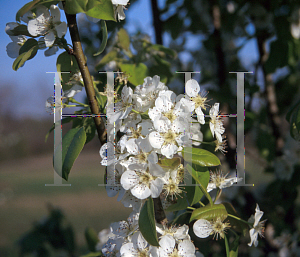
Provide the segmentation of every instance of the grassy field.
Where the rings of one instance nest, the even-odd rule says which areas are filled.
[[[32,224],[48,214],[47,205],[49,203],[56,207],[61,208],[67,219],[73,226],[76,233],[76,240],[81,249],[87,251],[84,236],[84,231],[87,226],[93,227],[98,232],[104,228],[108,228],[110,223],[124,219],[126,219],[131,210],[123,207],[122,203],[117,202],[116,197],[109,199],[104,188],[97,185],[103,183],[104,170],[100,163],[100,157],[98,153],[94,151],[83,151],[76,161],[69,178],[68,182],[72,186],[54,187],[46,187],[45,184],[52,184],[54,175],[52,165],[52,154],[32,158],[28,158],[4,162],[0,162],[0,257],[12,257],[17,256],[16,240],[23,234],[31,228]]]

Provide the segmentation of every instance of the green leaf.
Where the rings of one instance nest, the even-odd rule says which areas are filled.
[[[118,32],[117,34],[118,36],[118,44],[121,48],[126,50],[127,51],[129,50],[130,44],[130,39],[128,34],[125,29],[121,28]]]
[[[115,60],[117,56],[117,52],[116,50],[112,50],[112,51],[106,54],[96,66],[96,70],[100,70],[103,66],[111,61]]]
[[[62,178],[63,178],[67,181],[71,169],[74,163],[82,149],[86,141],[86,135],[83,127],[79,128],[74,128],[68,131],[65,135],[62,140],[62,164],[63,162],[62,169]]]
[[[91,17],[106,20],[111,20],[115,21],[114,12],[113,6],[111,0],[66,0],[65,5],[65,11],[69,14],[85,13],[86,14]]]
[[[142,84],[143,84],[145,76],[146,77],[147,77],[148,71],[148,69],[146,65],[142,63],[135,64],[121,63],[119,65],[122,71],[129,75],[128,81],[134,85],[136,86]]]
[[[96,129],[94,121],[92,117],[76,117],[74,118],[73,119],[73,124],[72,128],[78,128],[83,127],[85,131],[86,136],[86,140],[85,144],[86,144],[91,141],[94,137],[95,135]]]
[[[20,17],[21,17],[27,12],[35,8],[39,5],[42,4],[49,8],[50,6],[50,5],[54,4],[55,5],[61,1],[55,0],[35,0],[26,4],[20,9],[19,10],[16,15],[16,21],[20,21]]]
[[[62,125],[67,123],[73,120],[75,118],[73,117],[67,117],[63,119],[62,118],[61,123]],[[50,134],[55,128],[55,123],[54,123],[48,132],[45,137],[45,142],[47,142],[47,140]]]
[[[190,221],[190,222],[196,219],[201,219],[212,220],[218,217],[220,217],[222,221],[227,218],[228,214],[224,205],[222,204],[214,204],[213,206],[207,205],[194,210],[191,216]]]
[[[188,207],[188,203],[186,199],[185,193],[183,192],[177,196],[176,203],[173,204],[166,209],[166,211],[178,211],[186,209]]]
[[[26,4],[20,9],[19,10],[16,14],[16,21],[20,21],[20,16],[21,18],[24,14],[32,9],[42,1],[43,0],[36,0],[32,1]]]
[[[249,229],[249,226],[245,223],[229,216],[228,215],[227,219],[229,222],[231,226],[231,228],[235,230],[240,233],[243,233],[244,237],[245,236]],[[237,217],[239,217],[238,214],[234,208],[231,203],[225,202],[221,203],[225,206],[227,213],[233,215]]]
[[[178,167],[181,163],[181,159],[179,157],[175,157],[172,159],[166,159],[168,158],[160,160],[159,159],[158,163],[161,167],[165,168],[172,169],[172,170],[178,168]]]
[[[79,69],[75,56],[68,54],[69,53],[65,51],[58,56],[56,64],[57,70],[59,72],[65,72],[63,73],[61,73],[61,77],[62,87],[64,91],[65,91],[71,88],[72,86],[72,84],[67,84],[70,80],[74,73],[76,73],[80,70]],[[68,72],[68,73],[64,73],[66,72]]]
[[[159,246],[156,230],[155,220],[154,211],[154,206],[153,201],[151,197],[149,197],[146,201],[141,210],[139,218],[139,228],[143,236],[151,246]]]
[[[96,250],[96,246],[99,241],[99,240],[98,236],[96,232],[93,228],[89,227],[88,226],[85,230],[85,238],[88,245],[88,247],[91,252],[95,252]]]
[[[207,188],[210,178],[210,174],[207,168],[195,165],[193,165],[192,170],[193,175],[197,177],[199,181],[204,188]],[[187,193],[187,197],[189,202],[191,206],[199,202],[203,196],[204,195],[200,188],[197,186],[187,186],[186,185],[185,190]],[[192,184],[197,184],[197,183],[193,178],[192,180]],[[192,166],[188,166],[188,170],[190,167]]]
[[[193,148],[187,147],[182,150],[183,159],[184,158],[186,162],[191,162],[194,164],[206,167],[217,166],[221,164],[219,159],[217,156],[206,150],[198,148]]]
[[[298,101],[296,101],[298,102],[291,107],[289,109],[286,115],[286,119],[289,123],[291,122],[290,119],[292,114],[296,109],[296,108],[300,106],[300,100]]]
[[[107,44],[107,40],[108,36],[106,22],[103,20],[101,20],[100,23],[102,35],[102,39],[100,47],[97,53],[96,53],[92,56],[97,56],[101,54],[104,50]]]
[[[192,213],[186,212],[185,212],[181,214],[176,217],[172,222],[173,225],[176,225],[181,226],[185,224],[187,224],[188,226],[190,218],[191,214]]]
[[[239,241],[239,237],[236,237],[234,241],[232,242],[230,246],[230,250],[229,257],[238,257],[238,253]]]
[[[30,35],[27,29],[27,26],[22,24],[16,27],[12,30],[9,32],[13,33],[14,36],[24,35],[27,36],[32,37],[32,35]]]
[[[270,53],[268,58],[264,66],[265,66],[265,70],[267,74],[275,72],[276,69],[279,68],[286,66],[288,64],[288,60],[289,56],[288,57],[289,50],[289,46],[287,41],[285,40],[279,40],[278,38],[278,40],[271,42],[270,49]]]
[[[31,59],[36,55],[39,48],[38,46],[38,42],[34,39],[28,39],[20,49],[19,51],[19,55],[15,60],[12,67],[13,69],[13,70],[17,71],[20,67],[22,67],[27,60]]]

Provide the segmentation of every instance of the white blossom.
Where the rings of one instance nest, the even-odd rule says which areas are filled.
[[[189,240],[187,239],[180,241],[177,246],[174,237],[164,237],[159,241],[160,247],[159,249],[160,257],[176,256],[179,257],[192,257],[196,256],[195,253],[195,247],[193,243]]]
[[[130,165],[126,171],[123,174],[121,178],[121,183],[125,190],[130,190],[133,195],[139,199],[145,199],[150,196],[154,198],[158,197],[162,191],[164,180],[161,178],[166,174],[159,165],[149,163],[148,165],[134,164]]]
[[[217,188],[221,189],[232,186],[235,183],[241,182],[242,178],[232,177],[234,178],[226,178],[228,174],[228,172],[224,177],[221,171],[218,172],[212,172],[210,175],[210,182],[207,187],[207,192],[209,192]]]
[[[212,135],[213,136],[215,135],[218,141],[221,142],[222,142],[222,135],[225,131],[224,127],[223,126],[222,120],[218,117],[219,111],[219,103],[215,103],[213,107],[211,108],[209,113],[211,119],[209,124]]]
[[[28,21],[28,32],[33,36],[44,36],[46,47],[49,47],[53,45],[56,37],[60,38],[65,35],[65,34],[67,30],[67,25],[65,22],[61,22],[60,19],[60,12],[58,7],[54,5],[50,5],[50,14],[48,8],[42,5],[37,6],[36,14],[36,18]]]
[[[248,222],[253,223],[253,228],[250,229],[249,233],[251,238],[251,242],[247,244],[251,247],[253,243],[256,248],[258,244],[258,239],[257,241],[258,236],[263,237],[264,228],[264,224],[266,220],[262,221],[259,220],[262,218],[264,212],[260,211],[258,204],[257,203],[255,211],[255,215],[253,215],[249,218]]]

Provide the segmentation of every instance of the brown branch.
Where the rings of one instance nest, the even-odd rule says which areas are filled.
[[[104,123],[101,118],[99,114],[100,114],[99,107],[97,101],[95,92],[92,78],[89,71],[84,53],[82,47],[79,35],[76,19],[76,14],[74,15],[69,14],[65,13],[67,20],[72,41],[73,45],[73,54],[75,57],[79,67],[83,80],[89,103],[92,114],[99,115],[98,117],[93,117],[96,127],[99,139],[102,144],[106,143],[106,131]]]
[[[265,97],[267,101],[267,114],[270,121],[272,129],[272,133],[275,138],[276,142],[276,156],[280,156],[284,153],[282,151],[284,144],[284,140],[281,134],[280,128],[282,122],[279,116],[279,111],[278,107],[274,81],[273,82],[271,74],[267,74],[264,67],[264,64],[267,59],[268,55],[265,47],[265,43],[268,38],[268,34],[263,31],[259,31],[257,35],[257,42],[259,53],[260,58],[258,63],[261,67],[264,76],[265,92]]]
[[[156,222],[162,224],[167,224],[167,221],[165,213],[163,209],[163,208],[160,197],[156,198],[153,198],[154,207],[155,215]]]
[[[212,12],[213,23],[214,25],[214,30],[213,35],[215,47],[215,52],[218,66],[217,67],[217,71],[218,83],[221,89],[226,84],[226,80],[227,76],[226,70],[225,55],[222,47],[221,26],[221,13],[220,8],[218,4],[213,4],[211,12]]]
[[[153,18],[153,22],[155,30],[156,45],[157,44],[159,44],[163,45],[162,34],[162,22],[160,18],[160,14],[157,3],[157,0],[151,0],[152,12]]]

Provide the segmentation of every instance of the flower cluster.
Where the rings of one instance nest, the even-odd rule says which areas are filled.
[[[9,43],[7,46],[7,53],[9,57],[14,58],[18,57],[20,49],[28,39],[27,36],[30,37],[35,38],[39,37],[38,42],[39,49],[44,49],[49,48],[44,52],[46,57],[55,54],[59,48],[57,43],[55,42],[57,38],[62,39],[67,31],[67,23],[59,21],[61,16],[59,8],[55,5],[51,5],[49,9],[43,5],[37,5],[35,12],[29,11],[22,16],[21,19],[26,25],[16,22],[11,22],[7,23],[5,30],[6,32],[11,38],[13,42]]]
[[[200,130],[205,121],[204,111],[208,108],[206,94],[200,93],[200,87],[197,81],[192,79],[187,81],[184,94],[178,96],[161,82],[159,76],[145,78],[142,85],[137,86],[134,90],[125,83],[119,98],[116,93],[110,95],[110,99],[115,96],[115,102],[107,102],[107,132],[111,141],[103,145],[99,152],[102,159],[101,164],[107,166],[106,173],[106,190],[110,197],[118,195],[118,201],[122,202],[124,206],[133,208],[133,212],[127,220],[111,224],[111,235],[102,248],[102,253],[106,256],[194,256],[203,256],[200,252],[195,253],[195,248],[188,233],[189,229],[186,224],[180,227],[156,224],[156,231],[159,236],[159,247],[150,246],[139,230],[138,222],[139,214],[143,205],[148,197],[160,198],[164,210],[175,203],[184,191],[185,168],[181,163],[181,152],[185,147],[198,146],[203,142],[203,136]],[[232,225],[221,215],[210,219],[200,218],[193,224],[193,230],[196,236],[203,238],[213,235],[213,238],[225,239],[225,234]],[[224,127],[219,115],[219,104],[215,103],[209,110],[209,127],[212,134],[217,139],[211,143],[216,144],[216,148],[224,153]],[[222,189],[229,187],[243,179],[241,178],[227,178],[219,171],[210,173],[210,181],[207,185],[206,192],[218,189],[215,202],[220,195]],[[262,215],[257,206],[255,220],[247,222],[250,228],[251,243],[257,244],[257,234],[262,235],[263,222],[258,222]],[[118,135],[119,140],[113,143],[111,135]]]
[[[203,138],[200,128],[204,121],[204,115],[201,109],[207,109],[206,98],[200,95],[200,87],[197,81],[192,79],[187,82],[185,88],[186,94],[177,96],[163,84],[158,76],[147,77],[142,85],[138,86],[133,90],[126,85],[122,88],[121,98],[107,105],[107,113],[108,125],[113,125],[114,133],[123,133],[115,146],[110,142],[103,145],[99,151],[102,158],[102,165],[115,165],[115,169],[107,170],[107,191],[120,192],[119,199],[123,202],[122,198],[129,194],[138,199],[143,200],[150,196],[154,198],[158,197],[163,193],[172,199],[181,192],[179,185],[183,180],[182,171],[182,165],[165,171],[159,164],[159,157],[170,159],[179,154],[184,147],[190,147],[194,144],[199,145]],[[221,136],[224,132],[222,121],[218,118],[219,104],[215,104],[210,111],[210,127],[212,134],[216,136],[217,140],[222,142]],[[193,118],[194,111],[197,115],[197,119]],[[118,186],[112,183],[121,182]],[[108,135],[113,133],[109,130]]]
[[[35,39],[35,38],[39,37],[38,44],[39,49],[48,49],[44,52],[45,56],[53,55],[61,48],[66,48],[67,44],[64,37],[67,31],[67,26],[66,22],[60,20],[61,15],[59,9],[63,9],[62,1],[57,4],[59,5],[51,5],[49,9],[43,5],[39,5],[31,11],[29,11],[20,18],[23,23],[19,22],[10,22],[6,24],[5,32],[10,36],[12,42],[7,45],[6,50],[9,57],[16,58],[19,56],[19,52],[21,48],[29,38]],[[125,18],[124,10],[129,1],[130,0],[112,0],[115,13],[115,19],[124,20]],[[99,19],[87,16],[92,22],[98,22]]]
[[[196,256],[195,253],[196,249],[188,234],[188,226],[186,225],[176,227],[176,226],[167,227],[158,224],[156,228],[158,234],[160,234],[158,247],[152,246],[147,242],[139,230],[138,221],[139,213],[133,212],[126,221],[115,222],[111,224],[109,237],[107,241],[103,246],[100,243],[96,246],[96,250],[102,250],[103,255],[111,257],[114,256],[118,257],[121,256],[125,257],[140,256],[158,257],[173,256],[185,257],[187,256],[191,257]],[[101,232],[99,234],[99,240],[102,236]]]

